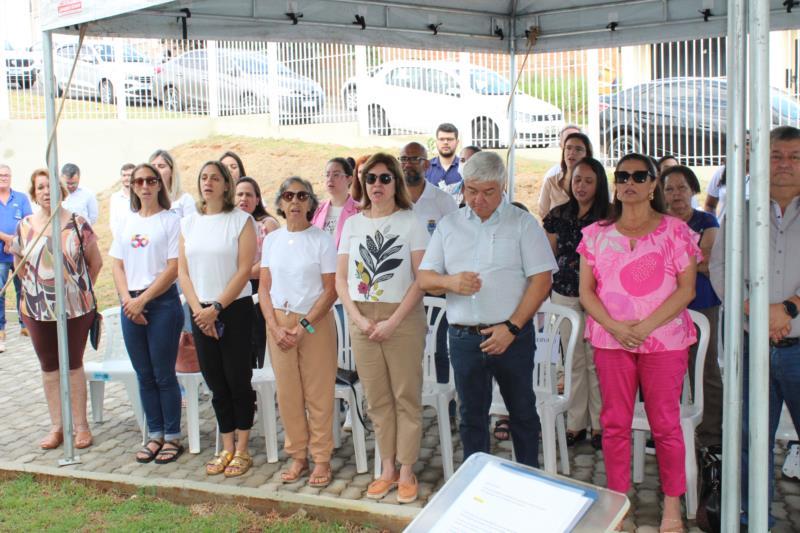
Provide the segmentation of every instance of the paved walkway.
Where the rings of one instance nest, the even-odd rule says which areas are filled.
[[[141,477],[152,479],[210,481],[229,487],[245,487],[268,491],[330,496],[354,500],[363,500],[372,475],[356,473],[352,442],[347,433],[331,462],[334,476],[333,484],[323,490],[305,486],[306,478],[295,484],[281,484],[279,476],[288,459],[281,450],[278,463],[268,464],[263,440],[256,428],[250,442],[255,467],[245,476],[229,479],[206,476],[203,465],[213,454],[215,430],[214,416],[209,401],[201,401],[201,453],[196,455],[186,453],[175,463],[166,465],[138,464],[133,458],[142,438],[123,387],[112,382],[106,386],[104,424],[92,424],[95,445],[80,454],[81,464],[65,467],[61,471],[76,470]],[[19,336],[16,324],[9,323],[7,350],[0,358],[0,456],[14,463],[54,467],[63,455],[63,449],[47,451],[39,449],[38,442],[47,430],[49,423],[41,385],[38,363],[29,340]],[[660,513],[657,467],[653,456],[646,456],[646,480],[629,491],[632,507],[625,525],[625,531],[654,532],[658,529]],[[415,467],[420,483],[420,500],[410,505],[421,507],[444,482],[435,413],[426,409],[420,461]],[[772,532],[800,531],[800,483],[782,480],[778,477],[773,512],[780,520]],[[593,450],[587,441],[571,449],[571,473],[575,479],[605,485],[605,471],[601,453]],[[509,458],[510,444],[494,442],[494,454]],[[454,437],[456,462],[461,463],[462,452],[456,431]],[[394,490],[382,500],[386,505],[396,505]],[[97,359],[97,354],[88,347],[86,360]],[[368,455],[372,458],[373,440],[368,437]],[[776,473],[784,459],[781,454],[776,461]],[[279,443],[284,439],[280,431]]]

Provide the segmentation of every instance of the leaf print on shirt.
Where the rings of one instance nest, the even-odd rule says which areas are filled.
[[[389,227],[385,236],[377,229],[373,237],[366,235],[366,246],[360,243],[359,250],[362,261],[355,260],[357,278],[360,282],[358,286],[358,293],[364,297],[364,301],[378,302],[384,291],[379,284],[392,278],[396,269],[402,264],[403,260],[389,257],[402,250],[402,245],[393,246],[399,237],[388,233]]]

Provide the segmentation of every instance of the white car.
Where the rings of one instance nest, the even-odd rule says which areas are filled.
[[[122,46],[123,53],[122,62],[118,63],[115,58],[116,50],[115,45],[106,43],[83,44],[72,82],[69,96],[88,97],[97,97],[102,103],[113,104],[118,94],[124,94],[126,99],[144,103],[152,101],[152,90],[151,83],[154,72],[154,65],[131,45]],[[75,56],[78,50],[78,44],[67,44],[56,48],[54,55],[54,65],[57,88],[60,96],[66,86]],[[117,79],[122,79],[125,87],[116,87]],[[118,68],[123,71],[118,74]]]
[[[389,135],[401,131],[432,134],[438,125],[445,122],[463,124],[466,113],[471,129],[473,143],[483,147],[499,147],[504,144],[509,126],[507,109],[511,86],[509,80],[492,70],[474,65],[470,66],[468,86],[462,87],[460,70],[462,65],[456,62],[432,61],[391,61],[383,64],[366,80],[366,87],[358,89],[358,101],[367,104],[370,134]],[[518,92],[516,96],[516,126],[518,145],[535,147],[548,146],[558,141],[559,132],[564,125],[563,115],[560,109],[540,99]]]
[[[37,74],[34,63],[35,63],[33,55],[27,51],[15,50],[7,41],[3,43],[6,67],[6,80],[8,84],[24,89],[30,88],[37,81]]]

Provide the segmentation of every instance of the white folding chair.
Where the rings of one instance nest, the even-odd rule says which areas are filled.
[[[536,349],[533,378],[533,387],[536,397],[536,406],[541,425],[544,463],[544,470],[553,474],[557,474],[557,451],[560,451],[561,469],[563,475],[569,475],[570,470],[566,434],[566,423],[564,413],[568,410],[571,394],[571,373],[573,356],[582,319],[578,313],[567,307],[553,303],[548,300],[541,305],[534,319]],[[491,414],[507,415],[508,413],[496,383],[491,408]],[[566,349],[562,350],[560,329],[565,319],[570,325],[570,334],[566,344]],[[558,393],[558,368],[563,366],[564,372],[564,383],[563,392]]]
[[[113,381],[119,381],[125,386],[137,423],[142,433],[143,444],[146,440],[146,425],[140,397],[138,380],[127,352],[122,335],[120,316],[120,306],[103,310],[103,327],[104,347],[101,361],[85,361],[84,369],[89,388],[93,421],[97,423],[103,423],[103,409],[105,386],[106,382]]]
[[[684,381],[681,403],[681,425],[685,448],[686,494],[686,510],[688,519],[694,519],[698,504],[697,481],[698,469],[695,451],[695,430],[702,421],[703,411],[703,381],[704,365],[709,339],[709,322],[703,314],[689,309],[692,320],[699,330],[698,348],[695,360],[694,377],[694,390],[690,393],[689,368]],[[637,401],[634,410],[634,416],[632,425],[633,433],[633,483],[641,483],[644,479],[645,447],[645,433],[650,430],[643,401]]]
[[[365,473],[369,470],[366,446],[366,431],[359,415],[365,416],[363,387],[360,382],[356,382],[353,387],[344,384],[336,383],[334,392],[335,404],[335,414],[333,418],[333,426],[334,444],[337,448],[341,446],[341,422],[338,417],[339,407],[339,402],[345,401],[351,411],[352,429],[352,435],[357,473]],[[338,367],[347,370],[355,370],[356,368],[352,352],[347,318],[341,319],[339,313],[334,309],[334,316],[337,334],[337,347]]]

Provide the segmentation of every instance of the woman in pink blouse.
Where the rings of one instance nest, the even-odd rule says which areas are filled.
[[[684,444],[680,424],[680,396],[683,379],[687,369],[688,349],[696,340],[696,333],[687,309],[695,294],[696,264],[702,257],[694,234],[683,221],[666,215],[664,199],[653,165],[647,157],[639,154],[628,154],[619,161],[615,174],[615,196],[610,218],[586,227],[578,251],[581,255],[580,278],[580,301],[587,313],[586,336],[593,346],[603,405],[601,413],[603,451],[609,488],[624,493],[630,488],[631,428],[636,390],[641,388],[655,444],[664,499],[664,509],[660,531],[683,531],[680,500],[686,489]]]

